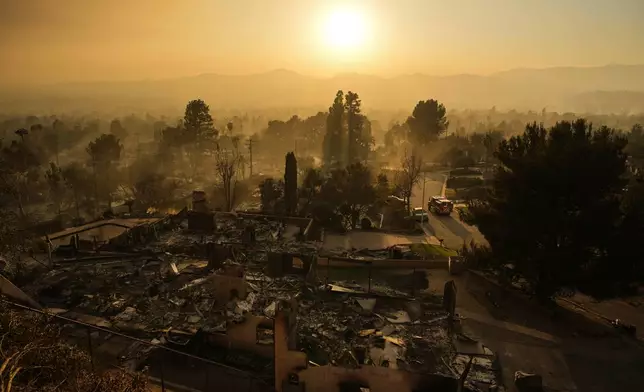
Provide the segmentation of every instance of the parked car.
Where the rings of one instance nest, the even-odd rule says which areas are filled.
[[[420,222],[427,222],[429,217],[427,211],[426,211],[421,207],[417,207],[412,210],[411,214],[411,218],[415,221]]]

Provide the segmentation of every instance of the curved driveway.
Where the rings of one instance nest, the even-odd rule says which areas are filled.
[[[459,220],[458,214],[455,209],[450,216],[440,216],[433,214],[429,214],[429,222],[423,225],[426,232],[431,235],[444,240],[444,245],[453,249],[460,249],[465,241],[468,245],[473,238],[475,242],[481,243],[485,243],[485,239],[476,228],[465,224]],[[425,200],[423,200],[423,179],[415,189],[411,199],[411,207],[422,207],[427,208],[427,200],[432,196],[443,195],[443,187],[446,175],[442,173],[425,173]]]

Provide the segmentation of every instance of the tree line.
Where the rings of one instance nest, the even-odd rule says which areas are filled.
[[[278,154],[285,158],[284,179],[266,178],[258,186],[264,212],[311,216],[327,228],[348,229],[372,225],[389,196],[401,197],[409,210],[411,196],[426,162],[435,161],[450,167],[466,167],[484,163],[498,167],[494,180],[469,195],[467,221],[478,226],[489,241],[497,264],[511,265],[518,278],[541,282],[537,292],[553,292],[568,284],[566,276],[579,276],[580,267],[587,283],[597,276],[607,276],[605,259],[617,264],[618,254],[634,250],[624,240],[641,234],[639,203],[642,165],[644,161],[644,137],[641,125],[631,123],[636,117],[598,117],[631,126],[627,131],[601,125],[596,128],[570,114],[534,113],[514,114],[517,118],[570,119],[551,124],[533,121],[520,133],[502,128],[496,121],[509,115],[492,110],[485,112],[461,112],[455,117],[435,98],[418,102],[404,121],[391,123],[379,145],[374,134],[382,126],[365,116],[358,93],[338,91],[328,110],[306,118],[270,121],[260,134],[243,133],[244,116],[223,123],[214,120],[206,103],[198,99],[188,102],[182,119],[171,125],[169,120],[123,118],[110,121],[106,132],[90,119],[69,127],[63,120],[49,118],[44,125],[31,115],[13,133],[13,139],[0,145],[1,211],[6,218],[2,234],[4,244],[12,240],[13,226],[21,226],[33,212],[29,207],[46,205],[55,216],[70,211],[74,219],[91,219],[108,213],[115,200],[128,201],[131,207],[143,210],[173,207],[194,189],[208,186],[220,209],[231,210],[255,189],[261,176],[257,164]],[[533,259],[551,254],[564,260],[563,249],[571,258],[590,263],[557,273],[535,271],[531,260],[524,269],[518,256],[523,251]],[[477,124],[488,124],[471,133],[462,132],[467,115]],[[534,213],[534,222],[514,219],[517,210]],[[527,244],[539,234],[544,236],[536,253]],[[145,133],[129,132],[133,124],[147,124]],[[571,230],[554,239],[545,231],[564,229]],[[518,239],[520,225],[536,233]],[[602,227],[584,235],[580,228]],[[567,263],[550,261],[558,269]],[[255,168],[254,182],[250,176],[253,163]],[[615,284],[622,289],[631,283]],[[638,276],[639,270],[627,270]]]
[[[493,180],[485,182],[478,180],[476,192],[468,192],[467,207],[461,216],[465,222],[477,226],[490,244],[486,247],[476,244],[464,244],[463,253],[477,268],[488,268],[501,275],[504,280],[518,284],[545,302],[565,293],[583,292],[599,298],[630,294],[637,291],[644,280],[644,264],[638,256],[638,239],[644,236],[644,171],[644,135],[642,126],[636,123],[627,132],[603,125],[595,126],[587,120],[561,121],[549,126],[535,122],[526,125],[522,133],[507,137],[501,132],[490,130],[463,136],[456,134],[447,135],[449,124],[444,106],[434,100],[420,101],[408,119],[394,127],[398,144],[408,152],[397,166],[392,187],[386,174],[368,165],[369,160],[349,153],[351,128],[345,95],[340,91],[329,109],[325,140],[336,140],[336,150],[325,145],[324,166],[308,169],[300,182],[298,203],[293,207],[293,196],[287,196],[287,183],[294,183],[293,154],[287,155],[285,181],[265,180],[261,186],[263,208],[268,212],[297,214],[311,217],[327,228],[349,229],[364,225],[369,226],[389,195],[401,196],[408,203],[423,166],[424,153],[438,144],[448,145],[442,162],[452,167],[468,167],[483,163],[495,169]]]
[[[407,122],[410,130],[403,135],[408,150],[394,162],[395,168],[388,173],[378,171],[376,165],[377,158],[369,119],[362,112],[362,103],[357,93],[339,90],[326,114],[321,161],[317,167],[307,164],[304,170],[297,170],[297,158],[293,152],[287,152],[285,160],[284,180],[279,180],[269,177],[260,184],[262,208],[264,213],[308,216],[324,227],[336,230],[354,229],[358,227],[371,228],[390,195],[404,198],[407,211],[414,187],[418,182],[421,171],[422,149],[437,141],[446,131],[449,123],[445,118],[446,108],[435,100],[419,101]],[[296,178],[299,172],[301,181]]]
[[[489,243],[489,247],[473,245],[464,249],[464,253],[475,267],[495,271],[505,281],[520,285],[546,303],[556,296],[582,292],[600,298],[637,293],[644,281],[644,263],[639,255],[639,243],[644,234],[644,191],[641,161],[641,126],[634,126],[629,134],[604,126],[595,127],[586,120],[579,119],[572,122],[562,121],[550,127],[535,123],[528,124],[523,133],[501,141],[495,148],[494,156],[498,163],[493,181],[481,192],[470,198],[464,220],[478,227]]]

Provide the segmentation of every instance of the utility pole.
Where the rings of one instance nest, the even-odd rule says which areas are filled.
[[[424,212],[426,204],[425,197],[425,192],[426,178],[424,170],[422,173],[423,179],[422,199],[422,203],[421,206],[423,209]],[[424,215],[421,214],[421,226],[422,226],[424,218]],[[429,211],[427,211],[427,214],[429,214]]]
[[[247,142],[247,145],[249,153],[249,163],[250,165],[249,170],[249,177],[252,177],[253,173],[253,163],[252,150],[253,142],[252,137],[250,137]]]
[[[92,168],[94,183],[94,212],[97,217],[99,213],[98,192],[97,178],[96,171],[96,162],[93,156],[92,158]]]

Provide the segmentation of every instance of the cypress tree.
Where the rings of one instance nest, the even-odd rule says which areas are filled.
[[[285,206],[287,215],[294,215],[297,209],[297,161],[294,152],[290,152],[286,154],[285,162],[284,185]]]

